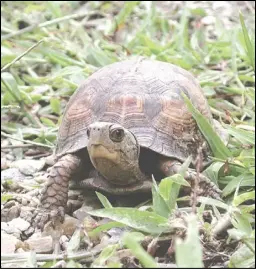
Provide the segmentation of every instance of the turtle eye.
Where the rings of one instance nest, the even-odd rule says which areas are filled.
[[[123,140],[124,136],[124,130],[120,128],[117,128],[110,131],[110,139],[115,142],[121,142]]]
[[[90,129],[87,129],[87,135],[89,139],[90,133]]]

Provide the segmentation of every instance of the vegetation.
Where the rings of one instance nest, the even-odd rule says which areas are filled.
[[[182,171],[173,177],[162,180],[158,187],[155,183],[152,190],[152,203],[134,208],[113,207],[103,194],[97,194],[104,208],[92,211],[92,215],[113,220],[89,231],[89,238],[96,238],[102,233],[114,227],[131,227],[119,242],[108,246],[91,262],[86,261],[89,267],[121,267],[130,262],[120,258],[120,249],[130,249],[128,257],[135,256],[142,267],[157,267],[162,262],[175,264],[179,267],[205,267],[216,266],[255,268],[255,231],[254,227],[255,171],[255,66],[254,6],[247,0],[247,7],[241,6],[241,13],[235,5],[232,14],[221,20],[213,10],[183,2],[172,2],[165,6],[163,2],[141,1],[116,2],[102,1],[31,1],[2,1],[1,6],[1,122],[1,139],[8,139],[11,144],[6,147],[16,159],[24,159],[30,149],[34,149],[34,158],[50,155],[55,147],[56,136],[65,106],[70,97],[81,83],[97,69],[108,64],[138,55],[172,63],[187,69],[197,77],[207,98],[213,114],[229,135],[229,140],[227,145],[215,135],[207,121],[186,101],[200,128],[213,148],[213,163],[203,172],[222,189],[223,202],[208,198],[196,197],[201,202],[195,210],[184,206],[182,202],[186,197],[178,198],[179,186],[185,184],[182,175],[188,165],[190,160],[185,163]],[[66,266],[82,266],[80,260],[74,253],[81,239],[79,233],[75,233],[70,242],[68,257],[71,257]],[[41,266],[47,267],[56,262],[37,255],[37,261],[49,261]],[[16,261],[25,257],[15,256]]]

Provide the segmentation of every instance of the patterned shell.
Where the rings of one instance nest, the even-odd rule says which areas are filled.
[[[199,130],[195,121],[192,116],[188,111],[182,97],[181,92],[186,94],[196,108],[212,122],[212,117],[207,102],[199,85],[190,73],[183,69],[174,65],[168,63],[141,58],[134,60],[128,60],[116,63],[103,67],[93,74],[81,85],[70,99],[65,111],[58,135],[58,142],[56,152],[57,156],[61,156],[68,153],[73,153],[87,146],[87,136],[86,132],[88,125],[94,122],[99,121],[118,123],[127,128],[135,134],[141,147],[145,147],[163,155],[176,158],[183,161],[191,154],[195,159],[198,147],[205,141]],[[206,143],[205,156],[211,151]]]

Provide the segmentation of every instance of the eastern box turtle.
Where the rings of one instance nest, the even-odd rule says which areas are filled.
[[[191,155],[193,160],[191,165],[195,165],[198,148],[203,146],[203,164],[209,163],[208,157],[211,153],[210,149],[191,114],[188,110],[181,93],[185,94],[193,104],[214,126],[214,122],[206,99],[198,83],[190,73],[181,68],[169,63],[140,58],[115,63],[102,68],[90,76],[77,90],[71,98],[65,110],[62,122],[59,129],[56,152],[58,160],[52,167],[48,176],[49,180],[42,193],[40,212],[36,218],[36,222],[40,227],[53,216],[59,216],[63,218],[67,202],[70,178],[78,179],[82,188],[89,188],[113,194],[126,195],[136,192],[150,192],[152,184],[152,174],[158,182],[163,178],[177,173],[182,163]],[[220,190],[207,178],[200,173],[200,183],[201,195],[219,198]],[[196,178],[196,173],[192,166],[185,175],[185,180],[192,181]]]

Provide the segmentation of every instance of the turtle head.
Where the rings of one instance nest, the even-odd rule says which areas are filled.
[[[138,181],[137,176],[137,172],[139,168],[139,158],[140,148],[137,140],[133,133],[119,124],[106,122],[96,122],[87,127],[88,143],[87,148],[92,163],[96,170],[108,180],[114,184],[123,185],[129,184]]]

